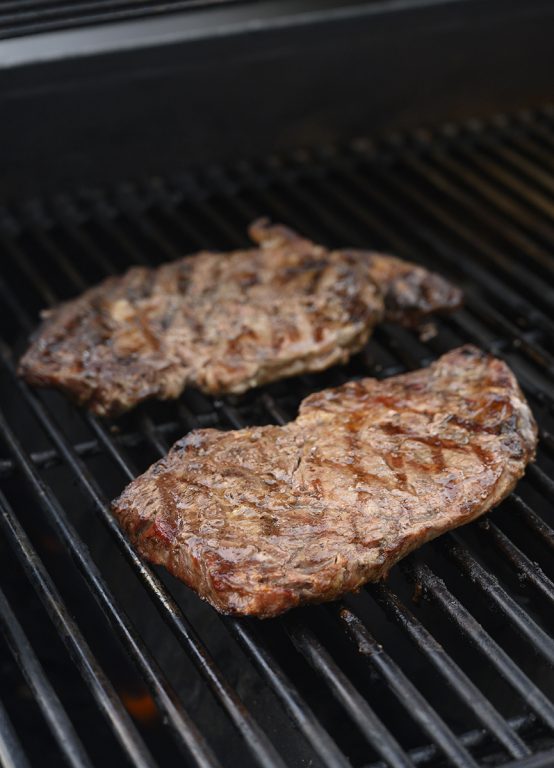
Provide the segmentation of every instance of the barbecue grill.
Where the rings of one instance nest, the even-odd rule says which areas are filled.
[[[8,161],[0,217],[0,651],[0,763],[10,766],[44,765],[225,766],[371,768],[506,766],[528,768],[554,766],[554,386],[554,257],[554,107],[544,104],[529,109],[392,134],[391,116],[381,116],[382,135],[354,133],[335,123],[333,141],[299,140],[297,145],[233,161],[234,137],[219,158],[208,135],[202,154],[170,170],[161,149],[128,179],[128,163],[145,138],[136,135],[124,157],[92,167],[106,149],[101,135],[86,160],[37,158],[64,112],[49,119],[43,135],[36,123],[37,145],[22,162],[19,179]],[[237,428],[252,424],[282,424],[294,418],[300,400],[313,391],[367,375],[381,378],[426,365],[446,351],[470,341],[506,360],[520,381],[541,429],[538,457],[508,500],[484,519],[430,543],[395,567],[387,581],[333,604],[296,610],[278,619],[261,622],[221,617],[165,572],[140,561],[109,512],[109,500],[189,430],[198,427]],[[35,392],[15,376],[15,366],[40,311],[133,264],[154,265],[203,248],[231,249],[247,245],[246,225],[266,214],[329,246],[375,247],[417,261],[449,277],[465,288],[466,308],[420,332],[382,325],[365,349],[346,366],[277,383],[239,397],[213,399],[190,390],[176,402],[149,403],[111,424],[85,414],[55,392]],[[34,103],[28,92],[8,129],[17,149],[17,128]],[[8,69],[1,74],[18,89],[25,75]],[[6,37],[38,30],[15,24]],[[98,14],[111,4],[96,2]]]

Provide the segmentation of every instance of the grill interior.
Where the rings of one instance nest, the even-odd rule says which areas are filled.
[[[173,178],[126,182],[108,190],[85,189],[3,207],[0,218],[1,275],[0,286],[0,581],[0,758],[11,764],[117,765],[286,766],[527,766],[548,766],[554,763],[554,558],[553,316],[554,111],[547,107],[539,111],[371,142],[299,152]],[[507,360],[521,382],[542,430],[537,462],[507,501],[487,518],[428,545],[393,570],[386,584],[371,586],[337,604],[298,610],[280,619],[263,622],[220,617],[168,574],[140,562],[110,516],[108,501],[189,429],[204,425],[226,429],[252,424],[283,423],[293,418],[300,400],[310,392],[364,375],[383,377],[422,366],[463,342],[473,342]],[[384,325],[348,366],[271,385],[239,398],[211,399],[191,390],[175,403],[151,403],[111,425],[74,409],[57,393],[32,391],[14,376],[14,365],[41,310],[132,264],[156,264],[202,248],[229,249],[246,245],[245,226],[258,215],[269,215],[330,246],[350,245],[390,250],[448,274],[466,289],[466,309],[437,323],[435,337]]]

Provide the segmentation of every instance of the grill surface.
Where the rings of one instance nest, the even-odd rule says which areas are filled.
[[[364,141],[340,149],[325,148],[175,179],[122,184],[109,192],[90,190],[6,207],[1,214],[0,493],[0,760],[10,765],[67,763],[76,766],[129,763],[133,765],[276,766],[546,766],[554,764],[554,564],[554,496],[553,373],[554,111],[539,112],[392,139],[376,146]],[[306,393],[362,375],[386,376],[427,364],[447,350],[470,340],[508,360],[524,388],[542,429],[538,460],[508,500],[485,520],[429,544],[393,571],[387,584],[369,587],[339,604],[299,610],[271,622],[220,618],[182,585],[139,561],[110,516],[107,502],[190,428],[287,422]],[[264,213],[330,245],[374,246],[417,260],[456,279],[466,289],[466,309],[437,324],[438,334],[425,343],[413,332],[385,326],[348,366],[274,385],[235,399],[213,400],[190,391],[176,403],[150,404],[110,425],[75,410],[57,393],[31,391],[14,377],[14,365],[40,310],[133,263],[155,264],[201,248],[230,248],[246,245],[245,224]]]

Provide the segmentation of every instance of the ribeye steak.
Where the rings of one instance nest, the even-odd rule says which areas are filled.
[[[506,364],[468,345],[452,351],[427,368],[384,380],[365,379],[314,394],[303,401],[297,419],[285,426],[262,426],[227,432],[210,429],[195,430],[174,445],[169,454],[132,482],[112,506],[115,514],[141,555],[155,563],[162,564],[222,612],[271,617],[300,604],[331,600],[370,581],[379,580],[405,554],[442,533],[472,520],[498,504],[512,489],[534,456],[537,438],[535,422],[517,382]]]
[[[444,279],[420,267],[389,256],[345,249],[332,251],[303,238],[284,227],[258,221],[249,230],[258,247],[226,254],[202,252],[153,269],[136,266],[120,277],[112,277],[77,298],[44,313],[45,320],[20,363],[19,372],[32,385],[57,387],[97,414],[114,416],[149,398],[173,399],[189,385],[211,394],[238,393],[273,380],[305,372],[321,370],[347,359],[365,344],[374,326],[384,318],[413,324],[430,312],[455,309],[461,303],[461,292]]]

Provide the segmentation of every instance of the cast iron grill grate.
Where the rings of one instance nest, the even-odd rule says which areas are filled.
[[[0,757],[9,765],[68,763],[75,766],[98,764],[236,766],[548,766],[554,762],[554,524],[553,309],[554,113],[548,110],[393,139],[378,145],[361,141],[352,146],[308,151],[172,179],[123,184],[110,192],[90,190],[4,207],[0,217],[1,270],[0,289],[0,581]],[[310,392],[361,375],[386,376],[426,364],[445,351],[469,340],[505,358],[519,377],[542,428],[538,459],[511,497],[486,519],[431,543],[394,570],[386,584],[367,588],[337,604],[296,611],[280,619],[261,623],[221,618],[169,576],[140,562],[109,515],[108,501],[189,429],[199,426],[234,428],[247,424],[281,423],[293,418],[300,399]],[[437,323],[437,334],[426,341],[410,331],[384,326],[349,366],[272,385],[239,398],[214,400],[189,391],[176,403],[150,404],[110,425],[75,410],[59,394],[31,391],[14,377],[14,365],[40,310],[133,263],[155,264],[204,247],[228,249],[246,244],[245,224],[264,213],[328,244],[385,248],[449,274],[466,288],[466,309]]]

